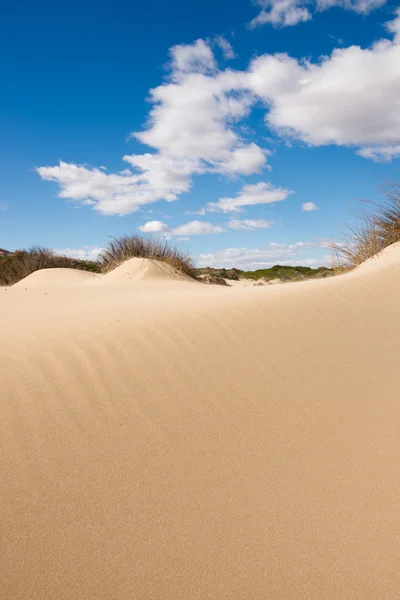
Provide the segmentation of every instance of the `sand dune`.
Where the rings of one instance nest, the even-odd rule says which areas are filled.
[[[26,289],[39,288],[50,288],[57,286],[67,287],[95,281],[100,277],[93,273],[76,269],[64,268],[53,268],[36,271],[13,286]]]
[[[157,282],[161,280],[166,281],[178,281],[193,282],[190,278],[180,273],[171,266],[165,263],[143,258],[132,258],[116,268],[102,277],[102,283],[114,285],[128,284],[139,281],[152,282]]]
[[[0,290],[0,407],[1,599],[22,599],[270,600],[396,600],[400,586],[400,468],[399,455],[400,246],[390,248],[390,265],[384,255],[375,259],[374,267],[331,279],[278,286],[224,288],[200,285],[151,286],[138,279],[133,268],[134,285],[111,284],[95,284],[25,289],[26,285]]]

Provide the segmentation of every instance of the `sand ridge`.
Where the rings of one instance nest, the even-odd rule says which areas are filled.
[[[392,248],[391,266],[319,281],[242,289],[200,285],[161,286],[88,284],[45,290],[16,287],[0,291],[0,368],[0,499],[2,510],[1,596],[7,599],[84,599],[135,598],[162,600],[213,599],[284,600],[395,600],[400,586],[400,529],[399,402],[400,312],[397,305],[400,286],[400,249]]]

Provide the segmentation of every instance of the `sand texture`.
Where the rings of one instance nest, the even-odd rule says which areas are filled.
[[[220,287],[186,281],[158,265],[131,261],[103,278],[79,273],[37,273],[15,287],[0,290],[0,596],[1,600],[396,600],[400,593],[400,245],[395,246],[369,264],[350,274],[319,281],[272,286]]]

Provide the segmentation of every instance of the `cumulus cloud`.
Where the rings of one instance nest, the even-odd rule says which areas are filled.
[[[386,0],[316,0],[315,2],[310,0],[257,0],[256,3],[261,7],[261,11],[250,23],[250,28],[254,28],[266,24],[270,24],[276,27],[284,27],[297,25],[298,23],[309,21],[313,15],[313,11],[324,11],[335,6],[361,14],[367,14],[385,4]]]
[[[266,182],[260,182],[256,184],[250,184],[243,186],[239,194],[235,197],[230,197],[222,198],[215,202],[208,203],[206,209],[210,212],[240,212],[243,207],[255,205],[267,204],[285,200],[293,191],[283,188],[277,188]]]
[[[147,222],[143,225],[138,227],[139,230],[146,233],[162,233],[169,232],[170,228],[164,223],[160,221],[155,220]]]
[[[236,219],[231,219],[227,224],[228,227],[235,230],[248,230],[250,231],[259,228],[265,228],[263,229],[269,228],[273,225],[273,221],[265,220],[261,219],[257,220],[247,219],[242,220]]]
[[[78,259],[85,260],[97,260],[99,256],[104,249],[99,246],[84,246],[82,249],[66,248],[55,249],[54,253],[61,256],[65,256]]]
[[[330,57],[325,57],[318,62],[300,61],[283,54],[261,56],[252,62],[249,70],[250,86],[254,93],[263,98],[269,107],[266,117],[266,125],[284,137],[301,140],[309,145],[318,146],[332,144],[353,147],[363,156],[374,159],[388,160],[399,154],[400,126],[400,112],[398,100],[400,93],[400,78],[398,74],[400,55],[399,16],[390,27],[394,40],[382,39],[366,49],[356,46],[334,50]]]
[[[309,212],[319,210],[319,207],[317,206],[312,202],[306,202],[301,204],[301,209],[303,211]]]
[[[197,258],[197,263],[199,267],[234,267],[252,270],[252,269],[267,268],[280,263],[291,265],[318,266],[326,263],[326,258],[301,258],[304,254],[304,250],[315,249],[319,247],[319,244],[312,242],[298,242],[291,244],[272,243],[260,249],[236,248],[229,248],[213,253],[208,253],[200,254]]]
[[[234,124],[248,115],[254,99],[252,94],[243,84],[243,74],[226,71],[213,73],[193,72],[188,72],[194,62],[190,59],[186,65],[181,57],[179,63],[181,69],[172,71],[172,80],[152,90],[149,94],[154,107],[150,111],[147,128],[143,131],[131,134],[143,143],[154,148],[163,156],[191,161],[193,173],[209,172],[246,175],[261,171],[266,162],[266,152],[254,143],[246,143],[235,130]]]
[[[161,233],[165,238],[179,237],[182,239],[189,239],[188,236],[199,235],[219,234],[225,231],[223,227],[214,225],[208,222],[194,220],[171,229],[167,224],[159,221],[150,221],[139,227],[139,230],[146,233]]]

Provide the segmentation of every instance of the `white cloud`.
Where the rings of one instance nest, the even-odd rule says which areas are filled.
[[[299,242],[292,244],[285,244],[271,243],[264,247],[259,249],[237,248],[228,248],[214,253],[200,254],[197,258],[197,263],[199,267],[234,267],[252,270],[271,267],[276,264],[298,265],[311,266],[318,266],[323,264],[327,259],[314,257],[310,258],[306,257],[302,258],[304,250],[308,250],[318,248],[319,244],[312,242]]]
[[[307,61],[298,61],[285,54],[260,56],[251,63],[249,76],[251,89],[270,106],[266,116],[266,125],[285,137],[298,139],[315,146],[332,144],[355,147],[362,156],[375,159],[389,159],[399,154],[400,126],[400,79],[399,75],[400,53],[400,36],[396,34],[393,40],[383,39],[365,49],[355,46],[334,50],[330,57],[326,57],[314,64]],[[393,34],[400,30],[398,16],[389,27]]]
[[[301,204],[301,209],[303,211],[309,212],[319,210],[319,207],[317,206],[312,202],[306,202]]]
[[[55,249],[54,253],[61,256],[65,256],[78,259],[85,260],[97,260],[100,254],[104,249],[99,246],[84,246],[82,249],[66,248]]]
[[[254,100],[250,92],[243,87],[242,74],[231,74],[227,71],[210,75],[177,71],[173,73],[174,80],[151,90],[150,95],[154,105],[150,112],[147,129],[132,134],[141,142],[158,150],[161,155],[183,160],[191,161],[193,173],[209,171],[220,173],[250,174],[261,171],[266,159],[264,151],[254,143],[246,144],[234,130],[234,124],[249,114],[251,105]]]
[[[91,206],[100,213],[106,215],[124,215],[136,211],[141,206],[162,199],[169,201],[175,200],[178,195],[189,190],[191,183],[189,173],[193,172],[192,162],[179,159],[173,159],[162,157],[158,155],[145,154],[145,155],[127,156],[123,158],[141,173],[133,174],[128,170],[121,174],[108,174],[100,169],[68,163],[60,161],[59,166],[47,167],[39,167],[37,171],[42,179],[56,182],[62,187],[58,197],[69,199],[81,204]]]
[[[142,232],[161,233],[165,238],[170,238],[178,236],[181,240],[186,239],[190,239],[186,236],[201,235],[218,234],[225,231],[224,227],[213,225],[209,222],[198,221],[194,220],[171,229],[167,224],[159,221],[150,221],[137,228]]]
[[[230,198],[231,197],[222,198],[215,202],[208,203],[206,210],[213,212],[240,212],[242,207],[254,205],[267,204],[284,200],[293,192],[283,188],[276,188],[269,183],[265,182],[260,182],[256,184],[250,184],[243,186],[238,196]]]
[[[143,232],[148,233],[160,233],[169,232],[170,230],[168,226],[164,223],[160,221],[154,220],[155,221],[150,221],[145,223],[143,226],[139,226],[138,229]]]
[[[257,228],[269,228],[273,225],[273,221],[265,220],[262,219],[258,220],[247,219],[241,220],[235,219],[231,219],[227,224],[228,227],[235,230],[247,230],[251,231]]]
[[[310,0],[257,0],[256,2],[261,8],[261,12],[250,22],[250,28],[254,28],[266,24],[270,24],[276,27],[281,27],[294,26],[301,22],[305,22],[311,20],[313,10],[320,11],[324,11],[333,7],[339,7],[361,14],[367,14],[385,4],[387,0],[316,0],[315,2]]]
[[[203,39],[199,39],[191,44],[187,44],[175,45],[170,49],[171,63],[172,70],[180,74],[187,73],[201,73],[214,72],[217,67],[213,53],[209,45]]]
[[[222,50],[223,56],[226,60],[230,60],[236,58],[236,56],[231,44],[230,43],[224,36],[220,35],[214,37],[217,46]]]

